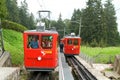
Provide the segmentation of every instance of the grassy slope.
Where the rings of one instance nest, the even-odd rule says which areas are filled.
[[[97,47],[94,48],[90,47],[81,46],[81,51],[86,54],[90,56],[96,60],[96,62],[106,63],[110,63],[109,62],[110,59],[113,63],[115,55],[120,54],[120,47],[107,47],[103,48]]]
[[[23,62],[23,46],[22,33],[11,30],[4,29],[3,31],[4,41],[4,46],[6,51],[10,52],[12,59],[12,63],[15,67],[17,64],[17,66],[22,64]]]

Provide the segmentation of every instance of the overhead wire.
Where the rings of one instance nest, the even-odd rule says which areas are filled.
[[[42,10],[42,6],[39,1],[39,0],[37,0],[38,4]]]

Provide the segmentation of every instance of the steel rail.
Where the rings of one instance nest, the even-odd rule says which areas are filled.
[[[55,79],[51,79],[51,75],[49,73],[45,72],[37,72],[32,74],[30,79],[27,80],[53,80]]]
[[[74,68],[78,74],[77,76],[79,80],[97,80],[84,66],[73,56],[74,57],[70,57],[68,58],[67,56],[68,60],[68,62],[69,60],[71,64]]]

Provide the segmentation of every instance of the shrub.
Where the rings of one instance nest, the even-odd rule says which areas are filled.
[[[14,31],[22,32],[28,29],[24,26],[14,22],[6,20],[3,20],[2,23],[2,28],[7,29],[16,30]]]
[[[98,44],[95,39],[90,43],[91,48],[92,47],[97,47],[98,45]]]

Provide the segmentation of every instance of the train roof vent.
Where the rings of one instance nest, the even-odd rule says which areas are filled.
[[[75,33],[71,33],[71,36],[75,36]]]
[[[45,23],[37,23],[37,27],[36,30],[41,32],[45,31]]]

